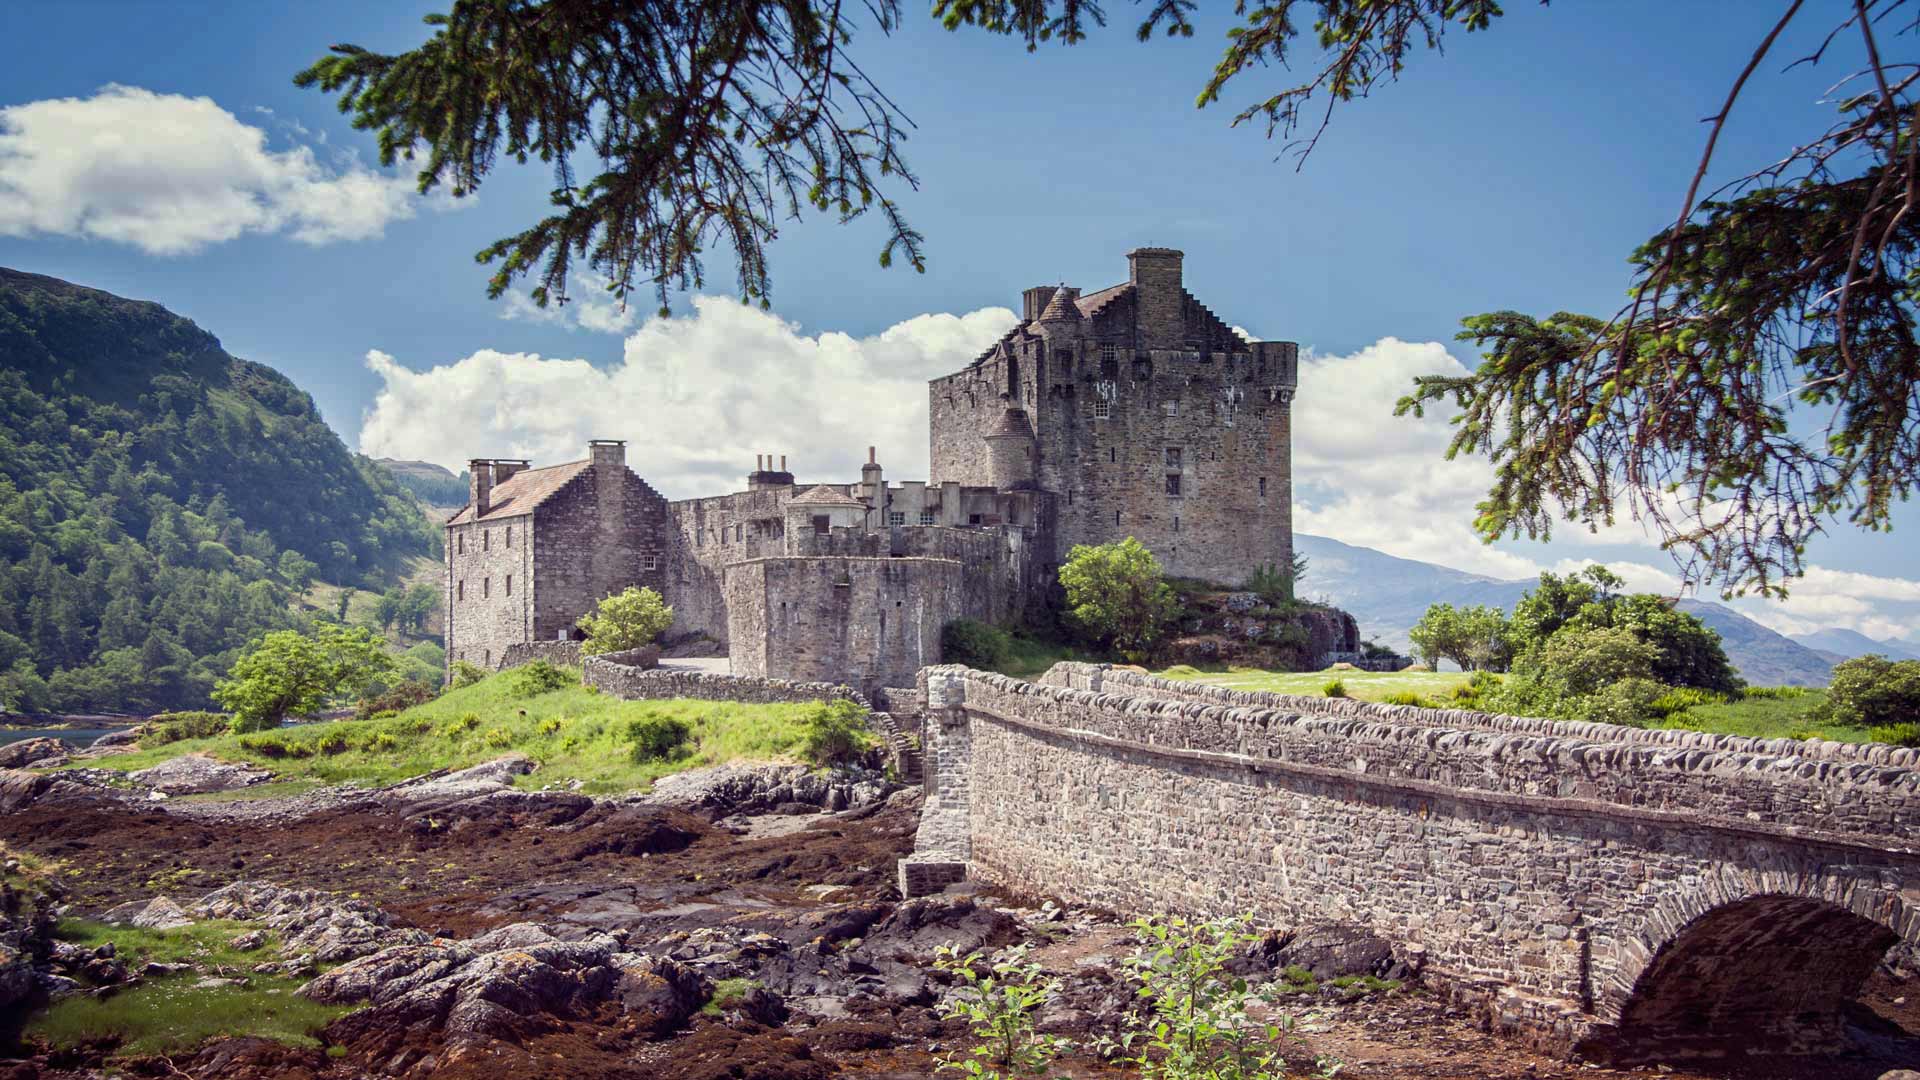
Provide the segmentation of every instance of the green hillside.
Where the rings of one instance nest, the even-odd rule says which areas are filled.
[[[154,303],[132,301],[51,278],[0,268],[0,707],[21,710],[151,710],[203,705],[213,680],[252,636],[293,623],[290,601],[316,579],[381,588],[414,557],[435,554],[439,538],[410,495],[383,469],[347,450],[303,391],[269,367],[231,357],[214,336]]]

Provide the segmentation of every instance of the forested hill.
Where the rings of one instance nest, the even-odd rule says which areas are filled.
[[[294,623],[288,602],[314,578],[375,586],[407,556],[432,553],[439,540],[411,497],[385,470],[351,453],[321,418],[309,396],[276,371],[226,354],[215,337],[154,303],[129,300],[55,279],[0,268],[0,708],[141,711],[203,704],[213,681],[253,635]]]

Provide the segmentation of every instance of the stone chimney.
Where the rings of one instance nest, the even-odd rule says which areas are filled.
[[[1147,349],[1179,350],[1186,347],[1186,335],[1183,282],[1183,253],[1173,248],[1137,248],[1128,253],[1130,268],[1129,280],[1136,292],[1140,346]]]
[[[595,479],[596,493],[602,528],[623,529],[625,524],[625,442],[621,440],[596,439],[590,441],[589,447]]]
[[[470,477],[469,500],[475,518],[482,516],[490,510],[493,481],[492,464],[489,459],[470,459],[468,467]]]
[[[493,467],[493,484],[497,486],[503,483],[510,477],[529,468],[531,462],[527,459],[494,459],[492,463]]]
[[[869,460],[861,467],[860,498],[875,510],[882,510],[885,496],[882,467],[877,463],[876,447],[869,446]]]
[[[754,471],[748,474],[748,490],[752,491],[786,487],[791,487],[794,482],[792,475],[786,469],[784,454],[779,457],[779,467],[775,469],[775,455],[770,453],[756,455],[756,465]]]
[[[1044,285],[1027,289],[1023,293],[1023,319],[1027,321],[1037,321],[1055,292],[1056,286]]]

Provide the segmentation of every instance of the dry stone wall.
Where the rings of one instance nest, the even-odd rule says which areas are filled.
[[[622,700],[660,700],[687,699],[738,702],[752,704],[801,703],[845,699],[870,709],[870,703],[860,692],[844,685],[734,676],[672,668],[641,667],[622,662],[624,653],[590,657],[583,663],[583,682]]]
[[[1844,995],[1893,939],[1920,940],[1920,772],[1906,766],[1592,740],[1573,735],[1425,726],[1407,719],[1322,715],[1139,696],[1085,670],[1060,673],[1096,689],[1033,684],[946,666],[926,672],[929,835],[913,859],[928,878],[961,862],[982,878],[1131,911],[1252,912],[1272,922],[1331,918],[1363,924],[1425,956],[1430,971],[1490,1003],[1496,1024],[1557,1048],[1598,1047],[1617,1037],[1635,1002],[1700,991],[1653,985],[1691,948],[1767,947],[1784,962],[1817,963]],[[1784,989],[1747,986],[1742,1026],[1801,1038],[1808,1016],[1838,1016],[1839,1002],[1775,1000],[1767,995],[1819,995],[1798,983]],[[1811,928],[1795,937],[1754,911],[1765,897],[1788,897],[1832,917],[1789,924]],[[1731,927],[1703,945],[1694,930],[1711,914]]]
[[[582,662],[581,643],[576,641],[541,641],[509,644],[503,652],[500,665],[502,669],[515,667],[540,659],[559,666],[577,666]]]

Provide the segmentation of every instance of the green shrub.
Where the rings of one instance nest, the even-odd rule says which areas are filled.
[[[553,717],[542,721],[537,730],[542,736],[556,734],[564,724],[560,717]]]
[[[821,766],[848,763],[878,744],[878,739],[867,724],[867,711],[853,701],[841,699],[819,704],[801,721],[805,732],[801,752],[808,761]]]
[[[478,666],[463,660],[457,660],[452,664],[450,686],[454,689],[459,689],[481,681],[487,677],[488,673]]]
[[[1809,692],[1808,688],[1799,686],[1780,686],[1776,687],[1745,687],[1737,696],[1742,699],[1753,700],[1789,700],[1805,697]]]
[[[637,763],[669,759],[681,753],[692,734],[692,727],[683,720],[664,714],[651,713],[629,719],[626,730],[626,741],[631,744],[631,759]]]
[[[1875,726],[1869,729],[1869,738],[1875,742],[1904,747],[1920,747],[1920,723],[1904,722],[1895,724]]]
[[[1398,691],[1381,698],[1381,704],[1431,708],[1438,707],[1414,691]]]
[[[511,733],[502,728],[491,728],[482,737],[483,744],[489,748],[496,749],[505,749],[510,747],[513,741]]]
[[[1870,729],[1907,723],[1906,718],[1920,715],[1920,660],[1891,661],[1884,657],[1872,654],[1842,662],[1834,668],[1826,703],[1813,714],[1818,721]]]
[[[579,682],[578,677],[568,670],[554,665],[545,659],[535,659],[512,670],[510,674],[512,695],[521,698],[532,697],[564,688]]]
[[[587,635],[581,646],[583,655],[592,656],[644,647],[669,628],[673,620],[673,609],[665,604],[659,593],[650,588],[632,586],[619,593],[601,599],[594,612],[581,617],[575,625]]]
[[[1027,958],[1028,946],[1013,947],[1000,962],[989,965],[980,951],[961,955],[949,943],[936,947],[935,967],[955,978],[956,990],[938,1003],[937,1010],[943,1019],[965,1021],[978,1043],[963,1055],[943,1054],[939,1070],[959,1072],[974,1080],[1002,1080],[1007,1076],[1044,1075],[1051,1061],[1070,1046],[1064,1039],[1036,1032],[1037,1013],[1058,987],[1058,980],[1044,979],[1042,966]]]
[[[1610,683],[1585,699],[1580,708],[1581,718],[1593,722],[1643,728],[1649,721],[1666,714],[1657,711],[1656,702],[1675,693],[1672,689],[1649,678],[1629,677]]]
[[[1004,664],[1010,656],[1013,645],[1011,635],[1003,629],[978,620],[963,618],[948,622],[941,630],[941,655],[943,662],[961,664],[980,669],[994,669]]]
[[[368,720],[378,713],[397,712],[431,701],[438,695],[438,689],[411,681],[404,681],[381,693],[360,699],[356,707],[355,719]]]
[[[138,741],[142,748],[150,748],[188,739],[210,737],[225,734],[230,730],[230,719],[226,714],[208,711],[183,711],[156,715],[147,724],[146,731]]]
[[[390,752],[398,748],[399,742],[398,738],[391,732],[378,732],[369,736],[362,744],[362,749],[367,752],[374,753]]]
[[[1342,680],[1334,679],[1325,684],[1323,688],[1323,696],[1330,698],[1344,698],[1349,696]]]
[[[702,1014],[711,1017],[721,1017],[725,1009],[747,999],[755,990],[761,988],[762,984],[755,980],[741,977],[719,979],[713,985],[713,990],[707,1003],[701,1009]]]

